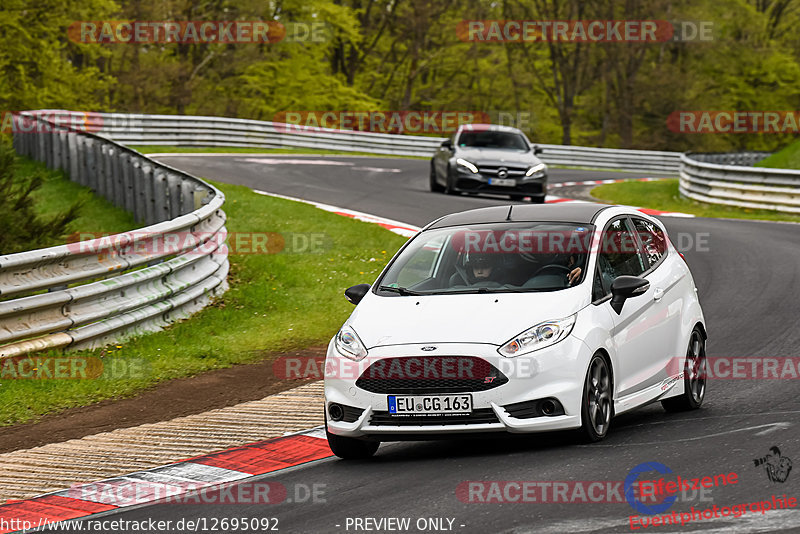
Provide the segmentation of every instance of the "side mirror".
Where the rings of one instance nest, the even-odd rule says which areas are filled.
[[[344,293],[347,300],[356,306],[360,302],[369,290],[371,286],[368,284],[359,284],[346,289]]]
[[[451,150],[452,148],[452,141],[451,139],[447,139],[441,143],[440,147],[444,149]]]
[[[542,153],[543,151],[544,150],[537,145],[534,145],[533,150],[534,155],[537,155]]]
[[[639,277],[629,276],[619,276],[613,282],[611,286],[612,297],[611,302],[611,306],[618,315],[620,314],[625,301],[629,298],[643,294],[648,290],[650,285],[648,280]]]

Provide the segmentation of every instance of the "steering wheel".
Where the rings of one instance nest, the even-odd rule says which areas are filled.
[[[530,278],[533,278],[539,275],[543,272],[550,269],[554,269],[563,270],[568,276],[572,271],[574,269],[558,264],[550,264],[541,268],[534,273]]]

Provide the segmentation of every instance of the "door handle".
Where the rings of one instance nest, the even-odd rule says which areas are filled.
[[[656,288],[654,291],[653,298],[655,301],[659,301],[663,298],[664,292],[665,291],[661,288]]]

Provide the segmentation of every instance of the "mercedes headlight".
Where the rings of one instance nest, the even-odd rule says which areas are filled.
[[[527,177],[540,173],[542,173],[547,170],[547,166],[543,163],[539,163],[539,164],[533,166],[528,169],[525,175]]]
[[[357,361],[364,359],[367,355],[367,351],[363,343],[353,329],[348,326],[343,326],[335,337],[335,346],[340,354],[352,360]]]
[[[478,173],[478,169],[477,166],[470,162],[462,158],[457,158],[456,162],[459,166],[464,167],[469,170],[473,173]]]
[[[566,318],[543,322],[538,324],[516,336],[501,346],[498,350],[503,356],[510,357],[514,357],[532,352],[555,344],[566,338],[572,330],[576,319],[576,314]]]

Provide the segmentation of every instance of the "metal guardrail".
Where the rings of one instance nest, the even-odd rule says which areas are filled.
[[[0,256],[0,358],[51,348],[93,348],[136,334],[159,329],[204,307],[212,297],[226,291],[228,267],[223,194],[213,186],[191,175],[152,160],[133,150],[105,138],[24,113],[16,116],[13,141],[16,152],[46,163],[49,168],[67,171],[71,180],[91,188],[117,206],[132,212],[137,220],[150,226],[119,234],[42,249]]]
[[[386,155],[431,156],[445,138],[363,132],[307,127],[263,121],[214,117],[190,116],[86,113],[85,127],[119,142],[132,145],[211,146],[323,149]],[[541,157],[547,164],[597,168],[602,168],[678,175],[680,152],[624,150],[588,147],[539,144],[544,151]]]
[[[682,194],[692,199],[708,203],[721,204],[745,208],[773,210],[790,213],[800,213],[800,171],[744,166],[751,165],[764,158],[767,153],[723,154],[681,154],[679,189]]]
[[[431,156],[444,138],[386,134],[305,127],[262,121],[213,117],[92,113],[85,116],[85,125],[102,135],[130,144],[193,146],[222,146],[325,149],[391,155]],[[748,152],[732,154],[701,154],[683,155],[678,152],[628,150],[542,144],[542,159],[548,164],[645,172],[680,176],[680,190],[683,195],[700,201],[751,208],[769,209],[797,213],[796,173],[792,171],[757,169],[750,167],[768,154],[763,152]]]

